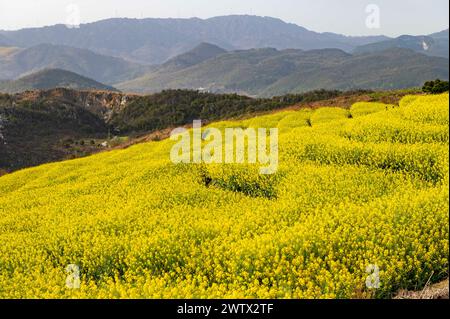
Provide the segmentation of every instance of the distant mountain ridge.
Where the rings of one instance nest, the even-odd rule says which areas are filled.
[[[274,18],[243,15],[233,15],[212,18],[203,20],[198,18],[184,19],[110,19],[81,25],[79,29],[70,29],[63,25],[58,25],[40,28],[24,29],[16,31],[0,31],[0,36],[4,37],[14,45],[24,47],[30,47],[45,43],[70,46],[92,50],[97,53],[119,57],[135,62],[149,64],[162,64],[171,58],[190,50],[202,42],[212,43],[227,50],[234,50],[269,47],[280,49],[291,48],[309,50],[313,49],[334,48],[350,51],[358,46],[389,39],[384,36],[350,37],[332,33],[320,33],[308,30],[300,26]]]
[[[445,29],[445,30],[431,34],[429,35],[433,38],[437,39],[446,38],[448,39],[449,37],[449,29]]]
[[[227,51],[215,45],[203,42],[196,47],[189,51],[173,58],[169,60],[158,68],[158,71],[163,70],[173,70],[171,71],[179,70],[195,65],[224,53],[228,52]]]
[[[114,85],[121,90],[142,93],[152,93],[167,89],[203,89],[216,93],[228,93],[235,92],[252,96],[272,96],[290,93],[299,93],[322,88],[346,90],[351,89],[394,89],[420,86],[429,79],[437,78],[448,79],[448,71],[449,63],[448,59],[427,56],[410,50],[397,48],[356,55],[352,55],[338,49],[311,50],[307,51],[291,49],[279,50],[272,48],[267,48],[226,52],[182,69],[165,68],[163,67],[136,79]]]
[[[5,57],[0,57],[0,79],[14,79],[43,69],[54,68],[68,70],[104,83],[110,84],[131,79],[143,74],[150,69],[150,68],[123,60],[119,58],[108,56],[98,54],[88,50],[66,46],[47,44],[39,44],[39,45],[17,51]]]
[[[0,92],[7,93],[17,93],[29,90],[44,90],[56,88],[65,88],[79,90],[90,90],[113,91],[117,91],[117,89],[111,87],[69,71],[58,69],[45,69],[23,77],[16,80],[8,81],[0,81]]]
[[[448,79],[448,29],[425,36],[403,36],[393,39],[384,36],[352,37],[331,33],[319,33],[275,18],[243,15],[234,15],[203,19],[110,19],[81,25],[80,28],[70,29],[63,25],[12,31],[0,31],[0,41],[5,42],[8,47],[0,47],[0,80],[14,80],[45,69],[58,69],[70,71],[90,79],[131,92],[152,93],[167,89],[199,89],[222,93],[237,93],[254,96],[268,96],[302,92],[321,88],[346,90],[355,88],[376,89],[392,89],[422,85],[424,81],[436,78]]]
[[[435,56],[449,58],[449,29],[426,36],[416,36],[404,35],[397,38],[365,45],[357,47],[354,51],[354,53],[364,53],[380,51],[395,48],[404,48],[413,50],[417,52],[432,56]]]

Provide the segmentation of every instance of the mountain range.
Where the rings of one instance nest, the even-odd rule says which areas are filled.
[[[115,85],[119,90],[140,93],[152,93],[171,88],[198,89],[218,93],[226,93],[235,92],[252,96],[270,96],[304,92],[321,88],[347,90],[356,88],[369,89],[389,89],[421,86],[427,79],[448,78],[449,59],[427,56],[408,49],[395,48],[363,54],[350,54],[338,49],[327,49],[306,51],[293,49],[279,50],[272,48],[224,52],[214,45],[202,44],[191,52],[170,60],[155,70],[139,78]],[[185,57],[197,57],[189,59]]]
[[[212,43],[229,50],[234,50],[271,47],[279,49],[293,48],[306,50],[328,48],[338,48],[349,52],[358,46],[389,39],[383,36],[350,37],[332,33],[318,33],[291,23],[287,23],[277,18],[239,15],[201,19],[196,18],[186,19],[125,19],[121,18],[104,20],[92,23],[83,24],[78,28],[68,28],[63,25],[58,25],[40,28],[31,28],[14,31],[0,31],[0,35],[12,45],[23,47],[30,47],[45,43],[57,45],[64,45],[91,50],[98,53],[122,58],[143,64],[161,64],[171,58],[190,50],[202,42]]]
[[[46,87],[51,83],[65,87],[120,90],[139,93],[152,93],[171,88],[197,89],[223,93],[233,92],[254,96],[269,96],[303,92],[320,88],[345,90],[357,88],[378,89],[392,89],[423,85],[425,81],[437,78],[448,79],[448,54],[449,30],[423,36],[404,35],[394,39],[383,36],[352,37],[331,33],[318,33],[275,18],[237,15],[203,19],[110,19],[81,25],[77,28],[68,28],[63,25],[0,32],[0,79],[4,91],[14,92],[19,90]],[[63,74],[62,69],[76,74]],[[66,79],[72,79],[74,83],[68,83]],[[57,76],[52,81],[49,75]]]

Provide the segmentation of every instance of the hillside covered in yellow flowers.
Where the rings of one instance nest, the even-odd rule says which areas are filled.
[[[167,140],[142,144],[85,158],[40,166],[0,177],[0,298],[389,298],[402,289],[421,290],[428,281],[435,282],[448,277],[449,235],[449,152],[449,95],[406,96],[398,106],[373,103],[357,103],[351,109],[327,108],[283,112],[242,121],[214,123],[213,127],[277,127],[279,131],[279,169],[275,175],[259,175],[258,165],[196,164],[173,164],[168,156],[175,141]],[[67,286],[68,265],[79,266],[80,284],[77,290]]]

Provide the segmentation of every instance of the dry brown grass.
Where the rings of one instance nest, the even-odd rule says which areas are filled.
[[[441,282],[437,284],[431,285],[426,285],[422,291],[400,291],[398,295],[393,299],[449,299],[449,279]]]

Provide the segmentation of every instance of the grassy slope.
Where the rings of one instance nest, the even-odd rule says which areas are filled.
[[[37,72],[27,75],[16,80],[6,81],[0,82],[0,92],[9,93],[14,93],[23,92],[29,90],[46,90],[56,88],[68,88],[76,90],[94,90],[117,91],[117,89],[72,72],[60,69],[44,69]]]
[[[367,105],[375,114],[361,115],[361,106],[356,107],[357,116],[351,120],[346,112],[333,112],[334,116],[318,111],[290,111],[237,122],[216,122],[215,127],[280,125],[280,168],[276,176],[257,175],[259,166],[186,165],[174,166],[168,159],[173,142],[168,140],[137,145],[126,149],[20,171],[0,178],[0,262],[3,270],[0,274],[0,297],[198,297],[316,298],[321,297],[389,297],[399,289],[421,289],[434,271],[433,282],[448,276],[448,95],[434,97],[405,98],[399,107],[380,110],[378,106]],[[82,283],[80,291],[65,289],[65,266],[77,263],[81,268]],[[366,267],[376,263],[380,269],[381,288],[376,292],[365,289]]]

